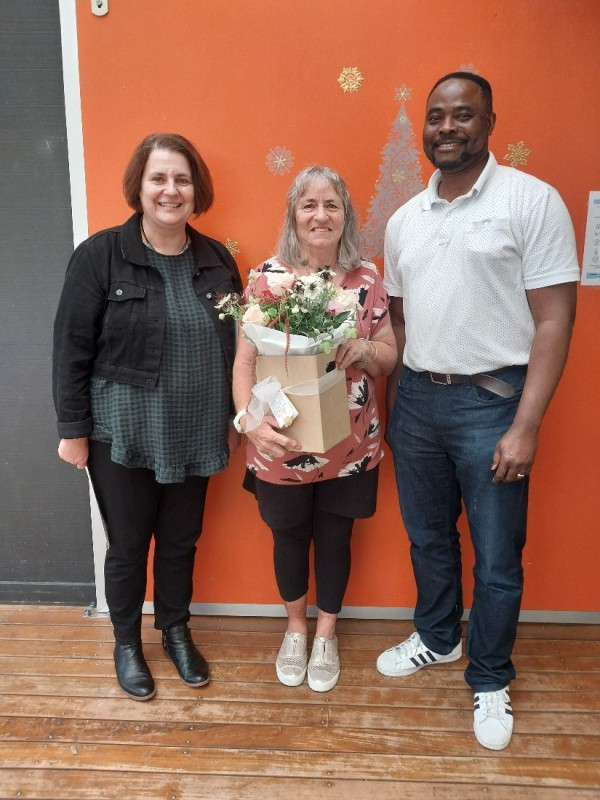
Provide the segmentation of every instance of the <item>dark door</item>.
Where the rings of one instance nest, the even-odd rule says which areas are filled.
[[[52,323],[64,273],[73,244],[61,52],[61,38],[58,0],[1,0],[0,5],[0,226],[0,602],[89,604],[95,596],[89,499],[86,476],[59,461],[50,383]]]

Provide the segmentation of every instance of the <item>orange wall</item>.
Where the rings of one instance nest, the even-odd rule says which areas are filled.
[[[120,192],[121,176],[130,153],[142,137],[155,130],[182,132],[197,144],[212,172],[217,194],[214,208],[194,224],[207,234],[239,244],[237,259],[242,274],[273,252],[289,180],[300,169],[315,162],[330,165],[345,176],[362,218],[366,219],[386,144],[400,107],[395,91],[402,86],[412,90],[404,106],[419,148],[425,97],[434,80],[467,64],[492,81],[498,121],[490,144],[501,164],[510,144],[521,142],[531,151],[523,168],[557,187],[572,213],[581,257],[588,191],[600,189],[598,74],[599,0],[479,0],[458,4],[452,0],[164,0],[111,0],[107,17],[93,17],[88,0],[76,0],[90,233],[123,220],[129,214]],[[599,288],[580,288],[578,316],[569,365],[546,419],[532,485],[524,609],[599,610],[597,566],[600,561],[600,507],[597,463],[600,446],[600,348],[598,344]],[[197,563],[195,601],[207,603],[279,603],[272,571],[270,534],[260,522],[253,498],[242,490],[243,458],[239,452],[226,472],[213,481]],[[399,516],[390,456],[384,460],[378,511],[374,519],[357,522],[353,546],[353,571],[345,604],[360,606],[414,606],[415,594],[406,538]],[[295,161],[290,172],[281,176],[269,170],[266,156],[277,147],[289,149]],[[357,67],[364,79],[357,92],[343,92],[337,78],[346,67]],[[466,544],[465,584],[469,601],[472,556]],[[425,183],[432,171],[423,157],[421,179]]]

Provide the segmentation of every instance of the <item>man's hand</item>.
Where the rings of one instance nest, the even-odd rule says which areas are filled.
[[[530,473],[534,462],[538,444],[538,436],[536,430],[519,430],[514,423],[496,445],[491,468],[496,471],[492,482],[509,482],[521,480]]]

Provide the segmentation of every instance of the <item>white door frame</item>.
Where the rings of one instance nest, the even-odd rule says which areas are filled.
[[[75,0],[59,0],[63,75],[69,173],[70,180],[73,239],[75,247],[88,236],[89,229],[88,222],[85,169],[80,89],[78,47]],[[101,517],[92,487],[89,482],[91,517],[91,526],[95,576],[96,598],[94,613],[109,613],[105,595],[104,572],[104,562],[106,550],[106,537]]]

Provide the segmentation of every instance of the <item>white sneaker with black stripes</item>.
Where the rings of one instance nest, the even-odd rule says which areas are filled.
[[[505,749],[510,742],[513,730],[513,714],[508,687],[497,691],[481,692],[474,692],[474,733],[479,743],[488,749],[497,750]]]
[[[439,663],[454,662],[462,656],[462,645],[460,641],[452,651],[445,655],[438,654],[429,649],[422,641],[419,635],[416,631],[406,640],[400,644],[386,650],[377,658],[377,668],[380,673],[389,677],[398,677],[410,675],[424,667]]]

